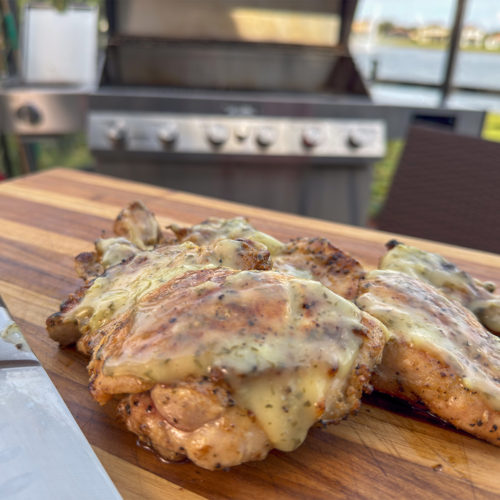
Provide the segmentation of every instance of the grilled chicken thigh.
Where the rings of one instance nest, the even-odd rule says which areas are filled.
[[[459,302],[474,313],[482,324],[496,334],[500,334],[500,296],[494,294],[495,284],[480,282],[439,255],[397,242],[393,240],[387,244],[389,251],[382,259],[379,268],[383,269],[399,271],[423,281],[437,288],[448,297]]]
[[[362,283],[357,303],[360,308],[380,320],[389,329],[390,337],[385,348],[382,361],[375,371],[372,381],[375,389],[404,399],[412,403],[423,402],[431,412],[457,427],[488,441],[500,446],[500,339],[484,328],[470,311],[454,300],[449,299],[435,288],[420,280],[397,271],[378,270],[370,272]]]
[[[97,401],[104,402],[113,395],[130,393],[119,406],[128,428],[167,459],[186,456],[199,465],[211,469],[239,464],[244,461],[264,458],[272,447],[289,452],[301,444],[311,426],[318,421],[338,421],[359,407],[362,390],[368,387],[373,366],[380,360],[386,332],[378,321],[363,313],[352,303],[335,294],[319,283],[269,271],[238,271],[225,268],[213,268],[187,272],[172,279],[142,298],[137,303],[105,326],[90,363],[91,390]]]
[[[129,261],[113,267],[82,290],[81,297],[70,300],[67,308],[49,318],[48,329],[52,337],[64,344],[76,338],[67,335],[67,328],[73,328],[81,351],[91,355],[89,367],[91,393],[103,404],[111,397],[129,394],[120,405],[120,412],[128,427],[165,458],[172,460],[186,456],[202,467],[213,468],[264,458],[270,449],[293,450],[303,441],[309,428],[318,420],[337,421],[358,408],[363,388],[370,389],[369,380],[374,366],[380,359],[386,336],[385,328],[350,302],[335,294],[318,282],[269,271],[247,271],[215,266],[219,261],[217,250],[228,245],[259,245],[250,241],[219,240],[213,246],[199,247],[189,242],[139,254]],[[237,251],[241,268],[251,265],[265,269],[268,264],[260,247],[253,260]]]
[[[323,239],[302,239],[285,244],[253,228],[244,218],[214,219],[188,229],[173,227],[178,243],[164,243],[151,213],[141,204],[133,204],[121,214],[114,228],[119,237],[97,240],[95,253],[79,255],[76,266],[87,283],[61,306],[61,310],[47,319],[49,335],[64,346],[77,341],[78,349],[90,356],[90,389],[96,400],[103,404],[113,397],[120,397],[119,412],[129,429],[167,460],[178,460],[187,457],[202,467],[212,469],[264,458],[273,447],[290,452],[302,443],[310,427],[319,421],[337,422],[358,408],[363,389],[370,390],[369,380],[374,367],[380,360],[387,333],[383,325],[331,290],[353,299],[362,273],[361,265]]]

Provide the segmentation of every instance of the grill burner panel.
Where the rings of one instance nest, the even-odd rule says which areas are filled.
[[[385,154],[385,123],[376,113],[365,119],[366,112],[373,109],[367,99],[309,94],[173,89],[149,89],[134,87],[103,87],[90,97],[89,138],[99,172],[215,197],[354,224],[363,225],[366,221],[371,180],[371,163]]]
[[[90,147],[94,150],[107,151],[120,150],[134,152],[153,152],[162,153],[228,155],[300,156],[324,158],[378,158],[384,154],[385,144],[385,128],[381,120],[361,120],[308,118],[304,119],[288,117],[284,118],[260,116],[256,117],[237,117],[233,116],[162,113],[139,113],[95,112],[90,115],[89,130]]]

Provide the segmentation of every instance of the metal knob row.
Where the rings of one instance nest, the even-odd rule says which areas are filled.
[[[206,138],[214,147],[219,147],[226,143],[229,139],[231,134],[231,130],[228,126],[218,123],[212,123],[206,127]],[[303,146],[310,149],[320,146],[326,139],[325,129],[320,126],[311,125],[303,128],[301,136]],[[179,127],[174,121],[164,123],[157,131],[157,139],[166,146],[171,146],[179,139]],[[262,148],[268,148],[277,142],[278,136],[278,131],[274,126],[261,126],[255,133],[255,140],[258,146]],[[119,147],[123,146],[127,139],[127,130],[125,124],[121,122],[117,122],[108,128],[107,137],[114,147]],[[351,149],[358,149],[366,145],[367,138],[355,131],[350,131],[347,135],[345,144]],[[242,142],[248,139],[251,134],[251,130],[249,126],[244,124],[238,124],[233,131],[235,136],[238,141]],[[34,119],[30,116],[29,111],[24,110],[20,114],[24,120]]]
[[[221,146],[229,140],[230,136],[230,129],[226,125],[220,124],[210,124],[206,130],[206,135],[209,142],[215,146]],[[258,145],[264,148],[268,147],[275,143],[277,138],[277,131],[274,127],[266,126],[259,129],[256,134],[256,141]],[[245,141],[250,135],[250,131],[249,127],[242,125],[235,128],[234,133],[238,141]]]

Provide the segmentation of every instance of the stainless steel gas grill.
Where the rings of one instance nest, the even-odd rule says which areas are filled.
[[[219,1],[125,0],[107,2],[110,36],[99,89],[90,97],[89,142],[101,172],[202,194],[359,225],[365,223],[373,162],[384,155],[386,140],[384,120],[379,117],[366,118],[366,110],[372,107],[366,88],[348,51],[347,40],[356,2],[344,0]]]

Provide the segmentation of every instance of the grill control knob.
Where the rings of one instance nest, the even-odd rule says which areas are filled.
[[[126,129],[123,123],[116,123],[110,127],[107,132],[107,136],[109,140],[115,147],[122,146],[126,139]]]
[[[31,103],[27,103],[20,106],[16,111],[16,115],[17,119],[27,124],[32,125],[36,125],[40,123],[42,119],[41,113],[37,107]]]
[[[262,147],[268,147],[272,145],[276,141],[277,137],[277,132],[275,128],[270,126],[263,126],[258,132],[256,138],[258,144]]]
[[[364,145],[364,139],[360,134],[355,132],[350,132],[347,138],[347,145],[352,149],[358,149]]]
[[[310,126],[303,129],[302,138],[303,143],[306,147],[311,148],[315,147],[322,143],[324,139],[324,132],[321,127],[315,126]]]
[[[219,146],[225,143],[229,138],[229,132],[228,128],[224,125],[220,124],[211,124],[207,129],[207,137],[210,142],[211,143],[216,146]]]
[[[243,123],[237,125],[234,130],[234,134],[237,139],[237,140],[242,142],[246,140],[249,136],[250,134],[250,130],[249,126]]]
[[[163,144],[168,146],[173,144],[178,138],[179,134],[178,126],[173,122],[166,122],[158,131],[158,138]]]

